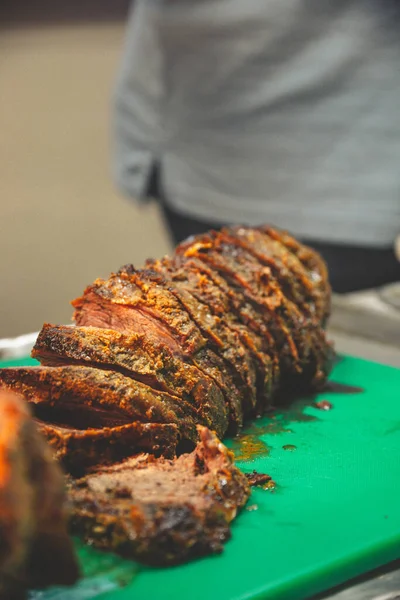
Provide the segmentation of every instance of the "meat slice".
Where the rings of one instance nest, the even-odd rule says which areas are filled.
[[[147,261],[147,272],[154,282],[165,279],[169,281],[169,289],[185,308],[202,333],[209,341],[210,346],[224,361],[237,387],[241,394],[243,414],[249,414],[256,405],[256,370],[251,356],[246,346],[242,344],[241,338],[235,330],[229,328],[225,320],[214,314],[210,307],[202,298],[195,294],[189,285],[187,275],[182,277],[182,273],[177,274],[176,263],[166,257],[161,261]],[[161,277],[157,278],[156,273],[160,273]]]
[[[315,285],[310,276],[309,272],[295,254],[278,240],[271,237],[265,232],[252,228],[239,226],[239,227],[224,228],[222,231],[234,245],[240,244],[244,249],[252,254],[262,265],[270,267],[273,275],[278,282],[285,296],[292,302],[306,315],[312,318],[318,319],[322,316],[317,313]]]
[[[280,351],[280,364],[284,372],[300,371],[298,352],[290,330],[290,324],[285,321],[292,316],[287,313],[282,292],[272,276],[269,268],[263,267],[249,255],[228,243],[219,237],[219,232],[210,232],[178,246],[177,252],[189,257],[194,256],[205,262],[219,273],[233,287],[235,294],[239,289],[251,304],[255,306],[273,340],[274,344]]]
[[[66,524],[64,484],[63,475],[52,458],[50,450],[36,430],[28,408],[22,398],[8,392],[0,391],[0,597],[9,600],[23,599],[25,589],[29,587],[45,587],[49,585],[60,584],[67,585],[75,582],[79,574],[71,541],[67,535]]]
[[[195,407],[202,423],[215,430],[219,436],[224,436],[228,425],[227,412],[223,394],[214,381],[193,365],[182,360],[179,356],[175,356],[163,342],[156,343],[148,339],[145,334],[135,334],[125,335],[114,330],[91,327],[76,327],[56,326],[45,324],[40,332],[32,353],[43,365],[79,364],[111,369],[136,379],[156,389],[167,392],[182,399]]]
[[[186,304],[191,302],[187,296],[184,303],[182,297],[177,297],[176,290],[169,285],[168,281],[157,273],[149,269],[141,270],[136,270],[131,267],[125,267],[119,271],[120,276],[124,275],[131,280],[145,292],[156,289],[161,298],[166,299],[169,306],[174,306],[183,319],[183,315],[197,327],[199,334],[206,343],[197,352],[191,353],[189,348],[185,348],[185,352],[195,365],[215,380],[222,389],[229,410],[231,431],[234,432],[243,425],[242,393],[236,382],[235,374],[221,355],[221,343],[218,348],[206,338],[188,309]],[[176,339],[181,339],[181,325],[174,319],[169,318],[168,311],[164,310],[158,316],[167,322]]]
[[[178,251],[190,256],[195,255],[215,268],[230,284],[242,289],[245,295],[258,309],[280,352],[280,366],[283,384],[291,388],[300,385],[308,387],[317,387],[326,376],[325,366],[327,361],[328,347],[324,333],[318,321],[307,318],[299,309],[295,303],[287,299],[278,283],[272,274],[270,267],[264,267],[253,254],[245,249],[243,244],[236,238],[227,234],[223,232],[211,232],[181,246]]]
[[[214,269],[208,264],[194,256],[189,257],[175,256],[175,261],[179,261],[178,266],[187,276],[196,293],[209,303],[212,311],[223,317],[230,316],[230,327],[235,327],[239,334],[252,352],[255,360],[258,364],[259,370],[259,382],[258,386],[261,396],[261,405],[266,407],[274,394],[279,381],[279,360],[275,342],[254,306],[249,303],[242,291],[229,283]]]
[[[75,308],[74,319],[77,325],[88,325],[116,330],[126,334],[144,333],[148,339],[157,343],[163,342],[177,355],[187,354],[191,356],[206,345],[206,340],[179,302],[166,290],[160,285],[150,284],[142,279],[140,271],[135,270],[132,265],[126,265],[106,280],[99,279],[86,289],[82,297],[71,302]]]
[[[106,281],[99,280],[87,289],[82,297],[72,303],[75,307],[74,319],[79,326],[94,326],[111,328],[126,334],[135,333],[143,333],[151,339],[157,342],[157,332],[161,332],[159,340],[167,344],[171,352],[179,356],[184,356],[204,373],[215,381],[222,391],[229,413],[231,431],[235,431],[243,425],[243,416],[241,402],[241,395],[229,370],[221,357],[213,350],[183,305],[168,288],[168,284],[148,272],[137,270],[131,265],[126,265]],[[97,318],[100,313],[103,319]],[[158,323],[156,330],[154,323]],[[121,316],[123,310],[123,321]]]
[[[245,504],[249,495],[249,486],[246,478],[233,464],[232,455],[207,428],[199,428],[201,440],[192,453],[183,455],[172,461],[142,455],[103,469],[76,481],[71,480],[69,484],[69,497],[71,504],[71,530],[98,548],[111,549],[124,556],[133,558],[155,565],[169,565],[183,562],[208,553],[221,552],[225,541],[230,537],[229,523],[234,519],[239,508]]]
[[[195,298],[201,307],[201,313],[206,312],[212,330],[223,325],[222,336],[230,350],[234,349],[235,353],[231,359],[239,373],[243,369],[242,381],[247,381],[247,387],[244,391],[245,399],[243,409],[246,416],[254,414],[257,400],[259,405],[271,397],[271,359],[262,352],[260,339],[251,332],[237,317],[231,310],[229,299],[224,289],[218,287],[208,273],[204,271],[204,264],[194,259],[187,259],[177,256],[172,259],[166,257],[159,261],[150,261],[153,268],[167,273],[174,286]]]
[[[301,330],[297,338],[306,345],[306,367],[303,371],[303,381],[310,380],[313,387],[318,387],[327,375],[327,367],[332,359],[332,351],[327,341],[324,326],[330,311],[330,290],[326,280],[326,267],[322,259],[313,251],[300,244],[285,234],[266,228],[255,229],[243,227],[224,228],[221,233],[228,236],[229,243],[239,244],[248,251],[262,264],[270,267],[289,303],[291,313],[304,316],[305,320],[301,322]],[[313,268],[312,272],[300,259],[301,255],[309,256],[310,252],[314,256],[312,260]],[[291,246],[287,240],[293,240]],[[286,245],[282,240],[286,240]]]
[[[330,311],[331,287],[330,287],[327,267],[321,256],[311,248],[299,242],[285,231],[278,230],[270,226],[267,225],[257,228],[270,238],[276,240],[290,250],[303,265],[307,271],[310,279],[313,283],[313,295],[316,307],[316,313],[320,315],[322,327],[325,327]]]
[[[328,360],[329,348],[324,331],[321,325],[321,316],[316,316],[314,303],[303,305],[298,296],[299,291],[294,291],[292,284],[295,278],[294,271],[294,260],[289,261],[290,254],[286,252],[278,253],[280,245],[277,241],[269,240],[269,246],[274,245],[263,254],[253,246],[250,251],[239,235],[227,234],[224,229],[217,236],[218,241],[224,249],[227,244],[237,248],[237,261],[252,274],[252,282],[258,285],[252,287],[252,292],[259,294],[262,299],[265,292],[254,274],[267,263],[268,254],[271,258],[281,255],[279,268],[271,266],[271,274],[275,273],[275,279],[282,294],[281,303],[286,322],[294,343],[300,364],[300,379],[296,377],[296,382],[305,382],[313,387],[318,387],[320,383],[326,376],[325,368]],[[286,273],[284,267],[284,260],[290,262],[291,272]]]
[[[0,370],[0,387],[5,387],[20,393],[31,403],[36,418],[53,424],[78,428],[90,428],[113,427],[130,423],[134,421],[161,423],[175,423],[179,428],[182,439],[196,441],[197,435],[195,424],[198,420],[198,415],[192,406],[179,399],[164,392],[154,390],[142,383],[114,372],[79,366],[65,367],[30,367],[8,368]]]
[[[37,426],[39,430],[47,440],[53,451],[54,456],[67,472],[76,477],[81,476],[91,467],[114,463],[140,452],[148,452],[157,456],[163,455],[169,458],[175,457],[179,439],[179,431],[176,424],[143,423],[137,422],[115,427],[109,427],[80,429],[52,424],[37,420]]]

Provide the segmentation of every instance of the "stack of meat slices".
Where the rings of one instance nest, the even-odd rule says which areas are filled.
[[[44,325],[32,354],[43,366],[39,367],[7,369],[0,372],[0,385],[23,394],[34,407],[35,417],[67,471],[78,478],[99,465],[109,465],[141,451],[169,459],[193,449],[198,439],[198,425],[214,430],[219,437],[238,432],[245,420],[263,412],[280,398],[296,390],[315,389],[325,381],[332,351],[326,339],[324,329],[330,309],[330,292],[325,265],[318,255],[286,234],[267,227],[254,228],[236,227],[211,232],[188,240],[179,246],[171,258],[147,261],[144,270],[127,265],[106,280],[98,279],[74,302],[75,327]]]

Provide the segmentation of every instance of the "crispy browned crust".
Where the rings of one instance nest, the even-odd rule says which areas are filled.
[[[125,265],[116,274],[112,274],[107,281],[99,279],[86,289],[82,297],[74,300],[72,304],[75,308],[74,319],[77,325],[97,325],[96,318],[100,321],[99,326],[103,327],[109,324],[109,328],[115,329],[127,333],[144,333],[150,338],[157,342],[162,341],[178,354],[184,353],[192,355],[205,346],[206,341],[195,324],[173,295],[161,285],[150,284],[143,276],[140,270],[136,270],[132,265]],[[97,312],[93,310],[96,302],[99,304]],[[113,311],[109,308],[108,304],[113,305]]]
[[[223,393],[230,416],[231,431],[237,431],[243,425],[242,397],[235,383],[232,373],[223,360],[208,342],[185,308],[168,287],[168,283],[154,273],[135,269],[130,265],[126,265],[106,281],[98,280],[85,291],[84,295],[73,303],[76,309],[74,315],[77,325],[92,325],[116,329],[125,333],[145,333],[150,339],[166,344],[171,352],[184,357],[215,382]]]
[[[246,325],[262,335],[261,319],[270,337],[271,347],[271,359],[279,357],[279,386],[293,388],[298,386],[316,388],[324,381],[330,366],[332,352],[325,335],[323,324],[329,309],[329,286],[325,284],[323,260],[316,258],[313,263],[314,271],[307,270],[300,258],[285,245],[279,241],[279,232],[273,231],[274,235],[248,228],[226,228],[218,232],[210,232],[193,238],[177,247],[177,254],[201,261],[223,278],[231,292],[230,297],[237,313]],[[253,306],[253,310],[242,312],[245,302]],[[322,302],[324,294],[326,299]]]
[[[162,261],[148,261],[147,265],[151,270],[156,272],[169,281],[169,290],[176,296],[207,339],[210,346],[223,360],[230,375],[240,393],[242,401],[241,408],[243,413],[249,413],[256,403],[256,369],[250,353],[235,329],[230,328],[226,320],[214,314],[209,305],[201,295],[196,294],[194,289],[189,286],[188,276],[184,279],[178,276],[175,262],[166,258]]]
[[[331,290],[327,266],[319,253],[307,246],[299,242],[286,231],[278,230],[268,225],[257,228],[261,231],[266,234],[272,239],[276,240],[287,248],[289,252],[296,256],[306,269],[313,286],[313,295],[317,312],[320,315],[323,326],[325,326],[331,310]]]
[[[88,428],[111,427],[130,423],[134,421],[162,423],[174,423],[178,425],[183,438],[196,441],[197,435],[195,424],[198,420],[198,415],[193,407],[180,399],[163,392],[154,390],[146,385],[115,372],[79,366],[66,366],[64,367],[26,367],[8,368],[0,370],[0,387],[5,387],[22,394],[34,407],[35,416],[48,422],[80,428]]]
[[[243,369],[242,380],[248,383],[242,393],[244,413],[248,416],[254,414],[262,406],[266,407],[272,396],[273,378],[272,374],[273,368],[270,356],[263,351],[263,339],[242,322],[240,315],[236,314],[230,302],[229,291],[225,281],[212,271],[201,261],[194,258],[188,258],[177,256],[172,259],[166,257],[160,261],[151,261],[152,267],[167,269],[173,284],[187,291],[206,307],[210,314],[224,324],[224,328],[229,330],[235,336],[229,341],[228,346],[235,345],[236,353],[232,360],[238,371]]]
[[[182,356],[216,383],[223,395],[229,413],[230,433],[239,430],[244,420],[266,409],[278,395],[316,389],[324,383],[334,355],[323,330],[329,313],[330,291],[325,264],[315,252],[299,243],[286,233],[266,226],[259,228],[233,227],[207,233],[191,238],[178,246],[172,259],[167,257],[160,261],[147,261],[145,269],[135,269],[131,264],[123,267],[106,281],[98,279],[74,304],[76,322],[81,325],[92,325],[145,336],[164,345],[173,356]]]
[[[39,360],[44,365],[79,364],[114,370],[138,380],[158,390],[164,391],[185,401],[192,405],[200,416],[200,420],[203,424],[216,430],[218,435],[224,436],[228,425],[227,413],[223,394],[214,381],[192,364],[183,361],[181,357],[174,355],[165,344],[152,342],[145,334],[134,334],[126,335],[114,330],[91,327],[75,327],[57,326],[45,324],[40,333],[31,355]]]

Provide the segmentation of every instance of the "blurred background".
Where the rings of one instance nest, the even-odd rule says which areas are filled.
[[[109,152],[110,97],[120,55],[126,13],[130,2],[126,0],[73,0],[67,3],[56,0],[1,0],[0,9],[0,185],[1,210],[0,231],[1,278],[0,295],[0,338],[38,330],[44,322],[69,323],[72,312],[69,301],[81,293],[86,285],[98,276],[107,276],[109,272],[128,262],[139,264],[148,256],[158,256],[168,251],[169,242],[156,206],[139,208],[119,196],[111,180]]]

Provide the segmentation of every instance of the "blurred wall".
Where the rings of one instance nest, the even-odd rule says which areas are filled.
[[[127,2],[31,2],[2,3],[0,14],[0,197],[1,207],[0,232],[0,337],[12,336],[39,329],[44,321],[58,323],[69,322],[72,310],[68,301],[81,293],[86,284],[128,262],[139,264],[149,255],[158,256],[168,251],[169,243],[156,206],[140,209],[118,196],[110,177],[109,144],[109,114],[110,94],[120,54]]]

